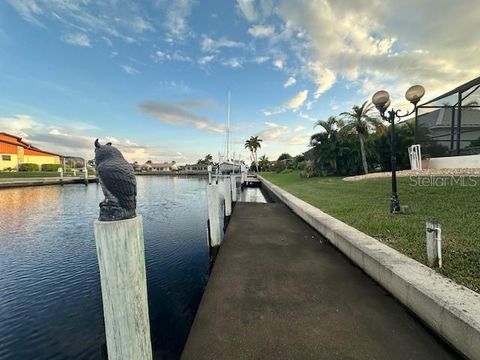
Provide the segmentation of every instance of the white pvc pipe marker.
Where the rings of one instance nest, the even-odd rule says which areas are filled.
[[[108,358],[112,360],[152,360],[152,352],[150,334],[144,249],[143,224],[142,217],[139,215],[132,219],[116,221],[95,221],[94,225],[96,244],[100,275]]]
[[[433,220],[428,220],[426,221],[427,257],[427,262],[430,267],[442,267],[442,261],[441,238],[441,226],[437,221]]]

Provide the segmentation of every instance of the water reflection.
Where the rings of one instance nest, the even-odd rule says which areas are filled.
[[[93,233],[93,222],[98,215],[98,204],[103,196],[99,185],[92,184],[87,187],[80,185],[38,187],[0,190],[0,295],[0,359],[99,359],[104,341],[103,318],[98,270]],[[206,245],[205,230],[207,216],[206,201],[206,180],[202,178],[138,177],[138,212],[144,216],[144,229],[152,340],[155,358],[178,358],[205,285],[208,269],[208,249]]]

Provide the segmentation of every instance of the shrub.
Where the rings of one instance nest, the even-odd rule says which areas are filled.
[[[43,164],[41,168],[41,171],[47,171],[45,172],[55,171],[55,172],[59,170],[57,169],[62,167],[62,166],[58,164]]]
[[[306,161],[304,166],[304,170],[302,172],[301,170],[300,176],[304,178],[308,178],[312,177],[317,176],[317,174],[314,165],[312,161]]]
[[[297,169],[300,170],[304,170],[305,166],[305,161],[302,161],[297,164]]]
[[[297,165],[295,161],[292,159],[285,161],[286,165],[287,168],[290,169],[295,169]]]
[[[37,164],[31,163],[22,163],[24,164],[20,164],[18,168],[18,171],[25,172],[34,172],[39,171],[39,167]]]
[[[271,169],[277,173],[281,173],[286,167],[284,162],[282,161],[278,161],[276,162],[275,162]]]
[[[283,170],[282,169],[281,173],[284,174],[292,173],[293,171],[293,169],[289,168],[287,168]]]

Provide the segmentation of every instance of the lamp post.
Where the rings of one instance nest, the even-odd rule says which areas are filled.
[[[391,153],[392,183],[392,187],[390,209],[391,214],[400,213],[400,204],[397,191],[396,172],[396,157],[394,137],[395,135],[395,131],[394,127],[396,118],[402,119],[401,118],[409,116],[415,112],[418,103],[425,93],[425,89],[420,85],[414,85],[407,90],[405,97],[415,107],[410,111],[403,115],[400,115],[400,110],[389,109],[391,102],[389,93],[384,90],[379,91],[374,94],[372,98],[372,102],[380,113],[383,120],[388,121],[391,125],[391,138],[390,149]]]

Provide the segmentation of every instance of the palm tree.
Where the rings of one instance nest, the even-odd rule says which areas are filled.
[[[256,171],[258,172],[258,171],[257,150],[261,148],[261,142],[264,141],[257,136],[251,136],[250,139],[246,140],[245,143],[245,148],[249,150],[251,154],[251,158],[253,162],[254,162],[256,167]]]
[[[330,116],[327,121],[322,120],[318,120],[314,125],[314,127],[320,126],[324,129],[326,133],[328,138],[332,138],[336,133],[338,129],[343,127],[344,125],[343,121],[333,116]]]
[[[205,157],[205,164],[210,165],[213,163],[213,156],[211,154],[207,154]]]
[[[364,173],[368,175],[368,165],[366,157],[365,144],[365,138],[371,129],[382,131],[386,128],[380,121],[380,120],[369,115],[373,108],[373,104],[369,103],[366,100],[361,106],[353,105],[351,112],[343,112],[340,114],[346,121],[346,125],[342,129],[343,132],[349,132],[351,131],[357,134],[359,138],[360,144],[361,155]]]
[[[259,160],[259,166],[260,164],[261,171],[265,171],[265,168],[267,168],[269,164],[269,161],[267,156],[266,155],[262,155]]]
[[[213,164],[213,156],[211,154],[207,154],[204,159],[201,159],[197,160],[197,164],[204,165],[209,165]]]
[[[244,148],[249,150],[250,152],[250,159],[252,163],[253,161],[253,153],[252,151],[251,140],[249,139],[245,141]]]
[[[337,169],[337,135],[338,131],[344,127],[345,125],[342,119],[339,119],[331,115],[326,121],[322,120],[318,120],[314,125],[314,127],[321,126],[325,131],[321,133],[312,134],[311,139],[311,145],[322,144],[322,151],[327,158],[333,171],[336,173]]]

